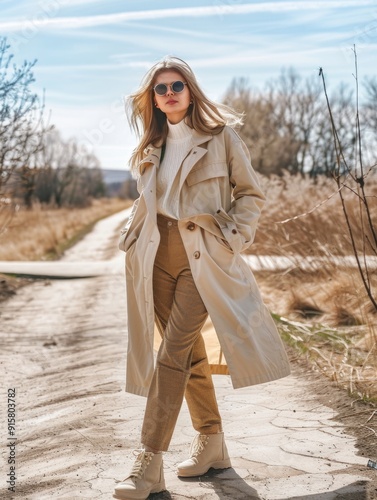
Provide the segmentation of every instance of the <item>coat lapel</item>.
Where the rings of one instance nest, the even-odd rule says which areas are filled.
[[[205,143],[212,139],[212,135],[203,136],[194,131],[192,141],[192,146],[189,153],[182,163],[179,185],[179,193],[187,176],[194,166],[207,152],[207,148],[201,147],[200,145]]]
[[[151,215],[155,216],[156,212],[156,184],[157,168],[159,167],[162,148],[158,147],[159,148],[152,148],[147,156],[140,164],[140,172],[141,176],[140,183],[142,188],[148,211]],[[179,193],[187,176],[194,166],[207,152],[207,148],[200,146],[213,138],[213,135],[201,135],[194,130],[193,132],[192,143],[190,151],[186,158],[183,160],[179,181]]]
[[[140,175],[141,173],[140,183],[148,212],[153,219],[157,218],[156,217],[156,182],[157,168],[160,163],[161,147],[152,150],[145,159],[141,162],[140,167]]]

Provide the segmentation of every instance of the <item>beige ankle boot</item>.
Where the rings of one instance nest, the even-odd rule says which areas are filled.
[[[218,469],[222,469],[231,467],[231,464],[227,449],[225,444],[223,431],[222,433],[206,435],[198,434],[194,439],[190,451],[190,458],[178,465],[178,476],[187,477],[199,476],[205,473],[211,468]]]
[[[165,484],[163,470],[162,453],[155,454],[144,450],[137,450],[138,455],[129,476],[121,482],[116,485],[113,496],[115,499],[124,500],[146,500],[151,493],[156,493],[165,490]]]

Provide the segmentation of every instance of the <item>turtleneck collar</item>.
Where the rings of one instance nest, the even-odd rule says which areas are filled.
[[[168,139],[175,140],[180,140],[187,139],[187,137],[192,136],[192,129],[186,124],[184,119],[181,120],[181,121],[176,124],[173,124],[168,121],[167,120],[168,126]]]

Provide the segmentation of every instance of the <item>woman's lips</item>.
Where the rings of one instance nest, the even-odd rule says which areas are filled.
[[[174,104],[178,102],[178,101],[172,99],[166,102],[168,103],[165,104]]]

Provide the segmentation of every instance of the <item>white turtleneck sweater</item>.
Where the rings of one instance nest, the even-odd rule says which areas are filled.
[[[168,120],[168,132],[164,157],[160,165],[157,176],[157,212],[172,218],[179,219],[179,195],[178,191],[179,185],[179,175],[182,162],[190,150],[192,145],[192,129],[186,123],[182,120],[176,124],[171,124]]]

